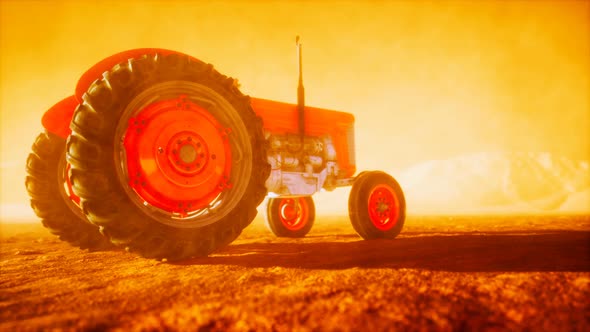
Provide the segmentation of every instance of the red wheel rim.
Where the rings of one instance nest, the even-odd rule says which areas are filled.
[[[69,175],[71,169],[71,165],[66,160],[66,155],[64,150],[64,153],[60,159],[57,167],[58,173],[57,175],[59,188],[59,193],[64,200],[65,204],[69,207],[71,211],[81,219],[85,220],[87,218],[82,211],[80,202],[81,202],[80,197],[75,194],[73,190],[73,186],[71,181]]]
[[[305,199],[303,198],[285,198],[280,201],[278,209],[279,218],[284,227],[291,231],[297,231],[303,228],[307,224],[309,216],[309,208]]]
[[[371,221],[376,228],[382,231],[387,231],[393,228],[397,223],[399,215],[399,202],[394,190],[390,186],[383,184],[379,184],[373,189],[369,195],[368,202],[369,218],[370,216]]]
[[[154,102],[141,110],[129,119],[123,144],[125,151],[128,180],[129,186],[148,204],[183,217],[193,212],[212,206],[219,195],[225,190],[233,186],[230,182],[231,162],[231,151],[229,139],[230,129],[222,127],[218,121],[206,110],[183,96],[179,98]]]
[[[65,193],[69,198],[72,202],[74,202],[76,206],[80,207],[80,197],[78,196],[74,193],[72,184],[68,175],[70,171],[71,167],[71,163],[66,163],[66,167],[65,167],[63,176],[64,182],[64,187]]]

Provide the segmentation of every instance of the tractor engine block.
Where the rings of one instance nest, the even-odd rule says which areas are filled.
[[[267,133],[266,137],[269,144],[268,161],[271,166],[271,173],[266,183],[268,191],[278,195],[310,195],[320,190],[328,180],[336,176],[338,172],[336,153],[332,140],[329,136],[321,137],[306,136],[302,139],[300,135],[276,135]]]

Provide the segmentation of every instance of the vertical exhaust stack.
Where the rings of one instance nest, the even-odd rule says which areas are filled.
[[[305,99],[303,82],[302,73],[302,49],[299,36],[296,36],[296,42],[298,61],[298,70],[299,74],[297,92],[297,100],[298,118],[299,130],[301,141],[301,148],[303,149],[304,138],[305,132]]]

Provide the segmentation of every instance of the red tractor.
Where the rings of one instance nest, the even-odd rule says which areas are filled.
[[[377,171],[363,172],[355,177],[354,117],[347,113],[305,106],[301,70],[301,46],[297,40],[299,63],[298,104],[291,104],[245,96],[240,91],[235,80],[219,73],[211,65],[179,52],[161,49],[135,49],[113,55],[97,63],[84,73],[78,81],[74,95],[59,102],[44,114],[42,122],[46,131],[37,137],[27,161],[26,187],[31,197],[31,205],[45,226],[62,239],[82,248],[101,249],[115,244],[150,258],[174,260],[206,255],[236,239],[244,228],[255,218],[259,204],[268,196],[264,209],[267,224],[273,233],[282,237],[304,237],[310,230],[315,219],[314,192],[352,185],[349,201],[349,215],[355,230],[365,239],[396,237],[402,229],[405,217],[405,200],[399,184],[388,174]]]

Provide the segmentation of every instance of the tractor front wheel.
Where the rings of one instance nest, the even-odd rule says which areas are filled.
[[[267,202],[266,211],[266,225],[277,237],[286,237],[299,238],[303,237],[310,231],[313,226],[315,217],[315,206],[313,200],[310,196],[300,196],[296,197],[289,197],[269,198]]]
[[[352,186],[349,198],[349,215],[353,227],[360,236],[365,239],[387,238],[391,239],[396,237],[401,231],[404,224],[406,208],[404,195],[399,185],[395,179],[386,173],[378,171],[362,172],[356,179]]]

